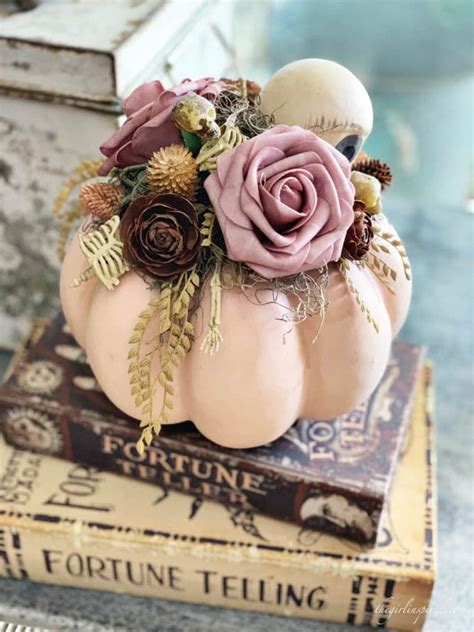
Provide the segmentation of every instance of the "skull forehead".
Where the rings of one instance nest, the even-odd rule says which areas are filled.
[[[352,132],[366,138],[371,132],[373,121],[373,112],[370,97],[360,80],[350,70],[335,62],[322,59],[304,59],[289,64],[278,70],[264,87],[261,94],[261,108],[265,114],[273,114],[277,123],[294,124],[314,131],[319,135],[337,127],[337,132]]]

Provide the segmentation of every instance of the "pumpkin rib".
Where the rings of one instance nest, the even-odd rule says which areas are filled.
[[[397,278],[397,295],[392,297],[370,270],[354,266],[354,283],[378,322],[380,330],[377,334],[357,305],[340,272],[331,265],[329,285],[326,292],[329,303],[322,330],[317,340],[311,344],[321,318],[310,318],[292,328],[283,345],[283,336],[289,325],[278,320],[282,308],[275,305],[254,305],[237,289],[223,291],[221,329],[224,338],[219,351],[211,357],[200,350],[201,342],[206,334],[210,307],[209,284],[204,287],[202,304],[194,317],[196,336],[193,346],[176,372],[174,406],[168,422],[174,423],[193,418],[203,434],[220,445],[247,448],[271,441],[287,430],[298,417],[331,418],[360,403],[376,385],[387,364],[395,324],[405,316],[412,284],[400,273]],[[74,335],[85,348],[98,381],[112,402],[128,415],[139,419],[140,414],[129,391],[128,376],[128,340],[140,312],[146,309],[151,293],[145,282],[133,271],[126,273],[113,291],[109,291],[93,279],[75,289],[67,282],[83,270],[84,258],[75,240],[68,250],[62,274],[61,295],[65,313]],[[400,263],[395,251],[387,255],[398,271]],[[159,409],[163,391],[158,385],[154,408]]]

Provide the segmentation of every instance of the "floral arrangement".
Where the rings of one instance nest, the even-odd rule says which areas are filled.
[[[78,241],[90,266],[73,283],[77,286],[96,276],[111,291],[127,271],[135,270],[154,291],[147,310],[141,313],[130,338],[129,365],[130,383],[136,406],[142,409],[142,436],[137,446],[140,452],[151,442],[173,406],[173,374],[194,342],[193,316],[199,304],[202,288],[210,284],[211,310],[208,331],[200,349],[212,355],[224,342],[219,329],[222,291],[238,287],[257,302],[260,288],[271,288],[276,303],[280,292],[295,297],[292,308],[281,315],[291,326],[331,308],[325,299],[329,265],[338,267],[360,308],[377,331],[377,324],[361,299],[350,275],[351,265],[367,266],[389,287],[396,274],[378,255],[387,251],[387,243],[398,250],[408,279],[411,273],[403,244],[383,227],[381,193],[392,181],[388,166],[360,152],[353,166],[335,147],[300,126],[277,125],[259,110],[259,87],[251,81],[204,78],[197,81],[186,80],[169,90],[156,81],[139,86],[124,103],[126,123],[100,147],[106,161],[83,162],[61,191],[54,210],[63,223],[58,247],[61,256],[74,221],[84,218]],[[165,389],[161,410],[151,408],[157,383]],[[84,181],[77,204],[64,211],[70,192]],[[158,323],[150,336],[150,323]]]

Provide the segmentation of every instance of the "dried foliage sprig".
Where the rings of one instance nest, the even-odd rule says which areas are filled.
[[[289,324],[289,329],[283,334],[283,341],[294,327],[312,316],[319,315],[323,318],[313,339],[314,343],[321,330],[328,304],[325,294],[329,281],[329,274],[327,265],[310,273],[303,272],[296,275],[271,279],[265,279],[243,264],[236,265],[229,261],[231,271],[222,277],[222,287],[227,290],[236,288],[242,291],[250,303],[260,306],[274,304],[282,308],[282,312],[278,319]],[[282,296],[289,297],[289,301],[281,301]]]
[[[141,409],[141,424],[147,424],[137,445],[137,449],[141,454],[144,449],[144,441],[149,445],[153,438],[153,432],[158,433],[160,428],[159,424],[153,424],[153,400],[154,392],[151,379],[152,369],[153,349],[149,349],[146,353],[143,353],[145,335],[151,322],[157,311],[155,303],[156,299],[152,298],[146,310],[140,313],[138,320],[134,327],[132,335],[129,341],[130,348],[128,354],[129,366],[128,370],[130,378],[131,393],[137,407]]]
[[[377,333],[379,332],[379,327],[372,315],[368,307],[362,299],[358,290],[351,279],[350,274],[351,265],[349,261],[343,258],[338,261],[338,268],[344,278],[349,289],[353,295],[355,300],[361,311],[365,316],[370,325],[374,328]]]
[[[84,211],[80,203],[75,203],[70,209],[62,214],[60,221],[61,221],[56,246],[57,255],[60,261],[64,259],[68,242],[72,231],[75,226],[84,216]]]
[[[379,255],[377,254],[381,252],[387,254],[390,252],[383,244],[377,244],[374,239],[371,244],[369,255],[370,264],[372,268],[376,270],[380,276],[384,277],[387,281],[391,280],[391,281],[395,282],[397,278],[397,272],[382,259]]]
[[[402,241],[395,235],[391,232],[385,231],[379,226],[375,225],[373,228],[374,233],[389,244],[396,249],[402,261],[405,276],[407,280],[411,280],[411,268],[407,254],[404,246]]]
[[[79,239],[80,247],[90,265],[88,269],[73,281],[73,286],[76,287],[88,280],[95,274],[102,283],[108,290],[112,290],[119,282],[120,277],[129,270],[129,266],[123,258],[123,243],[117,238],[117,234],[120,223],[120,218],[115,215],[93,232],[87,235],[79,235]]]
[[[220,138],[207,141],[202,147],[196,159],[196,162],[200,171],[215,171],[218,157],[227,151],[233,149],[248,139],[241,131],[240,129],[234,126],[227,126],[225,130]]]
[[[159,432],[162,424],[169,421],[169,412],[173,409],[174,381],[175,372],[191,348],[194,337],[194,326],[191,320],[195,310],[197,294],[201,280],[195,265],[191,270],[184,272],[174,284],[166,283],[161,289],[159,295],[150,301],[148,310],[141,315],[129,343],[133,345],[129,357],[131,361],[130,371],[132,388],[138,383],[137,393],[142,407],[141,413],[142,417],[140,425],[142,432],[136,448],[141,454],[145,447],[150,445],[153,439]],[[158,332],[149,342],[150,348],[145,357],[146,365],[141,359],[145,332],[153,314],[158,314]],[[158,383],[163,389],[163,398],[160,411],[155,415],[153,408],[153,401]],[[153,377],[153,368],[152,359],[157,351],[159,359],[159,367],[157,375]]]
[[[222,294],[221,273],[222,263],[217,261],[210,280],[211,303],[209,325],[209,330],[202,342],[200,349],[212,356],[215,353],[219,351],[220,345],[223,341],[223,337],[219,327],[221,323],[221,304]]]
[[[64,210],[68,202],[72,193],[80,184],[97,176],[97,172],[102,162],[101,158],[97,160],[84,160],[75,167],[73,175],[67,179],[61,188],[53,204],[52,212],[54,217],[61,222],[61,225],[58,238],[57,249],[58,258],[62,261],[65,255],[65,248],[71,232],[76,222],[85,215],[82,207],[75,202],[69,210]]]
[[[370,253],[368,257],[363,262],[377,277],[391,294],[395,296],[395,291],[390,283],[389,276],[392,280],[396,280],[396,272],[386,264],[378,257],[374,253]]]
[[[255,94],[251,99],[249,94],[244,95],[236,91],[223,89],[219,94],[214,104],[217,113],[216,122],[221,126],[226,125],[239,128],[243,133],[249,137],[253,137],[265,131],[274,125],[274,117],[264,114],[259,108],[259,97]]]

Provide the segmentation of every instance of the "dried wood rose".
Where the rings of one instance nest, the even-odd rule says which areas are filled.
[[[189,200],[177,194],[153,194],[135,199],[130,205],[121,220],[120,237],[124,245],[123,254],[126,261],[134,268],[141,272],[147,277],[166,281],[171,280],[191,267],[197,260],[201,240],[197,212]]]
[[[364,211],[365,205],[363,202],[356,200],[354,204],[354,219],[353,223],[348,229],[344,243],[343,256],[353,260],[361,260],[365,258],[369,251],[370,245],[374,235],[372,227],[372,222],[369,214]]]

